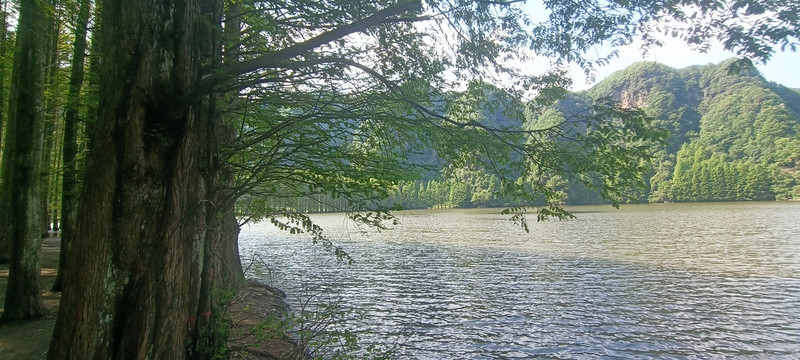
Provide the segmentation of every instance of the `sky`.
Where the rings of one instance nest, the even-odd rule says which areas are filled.
[[[724,50],[721,45],[715,46],[705,53],[694,51],[682,40],[652,33],[664,43],[662,47],[651,49],[647,55],[643,55],[640,49],[640,43],[635,42],[628,46],[619,48],[619,57],[612,60],[609,64],[597,69],[595,82],[587,84],[583,72],[576,66],[571,69],[570,73],[573,79],[572,91],[578,91],[586,89],[617,71],[622,70],[636,62],[645,61],[655,61],[677,69],[698,65],[716,64],[736,56],[734,53]],[[757,68],[766,79],[791,88],[800,89],[800,52],[776,52],[766,64],[756,64]],[[523,11],[527,13],[534,22],[545,21],[547,12],[541,1],[526,1],[522,6]],[[609,46],[598,49],[595,57],[605,56],[612,50]],[[534,66],[540,71],[545,69]]]
[[[665,38],[663,47],[653,49],[645,56],[636,44],[619,49],[619,58],[614,59],[607,65],[597,70],[596,77],[597,82],[617,71],[622,70],[633,63],[641,61],[655,61],[677,69],[697,65],[715,64],[736,56],[732,52],[726,51],[720,46],[714,47],[706,53],[700,53],[691,49],[679,39]],[[800,89],[800,52],[776,52],[766,64],[756,64],[757,68],[766,79],[791,88]],[[575,68],[571,72],[573,79],[573,92],[590,88],[595,83],[587,84],[584,75],[579,69]]]

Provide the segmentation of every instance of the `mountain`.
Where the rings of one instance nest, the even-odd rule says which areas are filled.
[[[641,62],[613,74],[590,89],[570,96],[565,102],[569,103],[588,98],[611,98],[620,102],[623,106],[642,108],[655,119],[655,124],[670,131],[670,136],[663,148],[657,149],[658,157],[648,181],[649,190],[641,200],[658,201],[699,201],[800,199],[800,98],[800,92],[766,80],[753,68],[731,71],[736,60],[732,59],[718,64],[675,69],[653,62]],[[567,199],[571,202],[581,199]]]
[[[585,110],[589,104],[598,99],[611,99],[628,108],[640,108],[654,119],[653,126],[667,130],[670,134],[663,145],[656,144],[652,150],[656,156],[644,181],[647,187],[643,190],[631,189],[629,194],[633,202],[677,202],[755,200],[800,200],[800,92],[766,80],[753,67],[737,68],[738,60],[732,59],[720,63],[676,69],[654,62],[641,62],[613,74],[588,90],[569,94],[554,106],[526,115],[525,125],[504,117],[501,104],[510,100],[489,97],[496,108],[482,110],[479,120],[482,124],[512,130],[524,127],[534,128],[561,122]],[[514,199],[498,194],[499,180],[489,172],[474,167],[445,165],[419,181],[401,184],[394,201],[406,207],[466,207],[515,206]],[[587,204],[604,202],[600,196],[574,179],[565,179],[557,175],[547,178],[547,185],[557,192],[565,204]]]

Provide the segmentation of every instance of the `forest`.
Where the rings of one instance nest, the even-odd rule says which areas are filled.
[[[48,359],[126,358],[205,359],[226,357],[227,319],[216,316],[226,306],[224,294],[246,287],[237,241],[240,224],[264,219],[289,232],[305,232],[342,257],[346,257],[300,209],[296,202],[347,210],[353,220],[376,226],[392,219],[393,197],[431,194],[436,199],[418,206],[510,206],[506,215],[526,229],[526,213],[540,219],[571,216],[561,205],[593,196],[616,205],[628,201],[695,201],[711,197],[790,198],[796,195],[797,103],[780,100],[798,96],[793,90],[738,80],[752,71],[753,62],[766,62],[775,51],[794,51],[800,38],[799,3],[751,1],[545,1],[532,7],[520,1],[404,0],[369,3],[358,0],[324,1],[230,0],[4,0],[0,2],[0,147],[0,260],[8,262],[8,280],[1,322],[42,317],[39,253],[43,235],[56,223],[61,231],[58,276],[52,290],[61,293]],[[658,46],[661,35],[677,37],[700,50],[718,42],[739,56],[724,66],[692,69],[696,76],[663,69],[663,76],[686,85],[624,92],[658,77],[641,64],[642,70],[608,79],[587,93],[569,94],[568,64],[575,64],[590,75],[617,55],[614,50],[598,55],[596,45],[621,46],[642,39],[644,48]],[[730,194],[710,183],[721,176],[737,185]],[[534,75],[522,70],[526,63],[543,62],[547,69]],[[769,191],[751,176],[767,168]],[[734,114],[724,111],[734,103],[756,105]],[[720,96],[739,85],[747,91]],[[774,140],[768,149],[755,145]],[[698,90],[697,97],[677,99]]]

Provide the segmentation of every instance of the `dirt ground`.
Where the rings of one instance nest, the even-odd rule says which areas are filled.
[[[45,359],[56,318],[60,294],[48,292],[55,279],[58,263],[60,239],[56,237],[51,237],[43,240],[40,255],[43,297],[46,315],[40,319],[18,322],[0,323],[0,359],[38,360]],[[2,312],[5,302],[5,297],[9,268],[9,264],[0,264],[0,312]]]
[[[230,356],[234,359],[292,359],[305,358],[304,354],[290,338],[282,334],[265,334],[259,325],[279,316],[289,310],[283,300],[285,296],[280,290],[254,282],[250,282],[248,290],[242,291],[232,304],[230,309],[235,329],[232,332],[229,347],[232,352]],[[54,236],[43,240],[40,254],[43,297],[46,315],[40,319],[18,322],[0,323],[0,359],[31,360],[45,359],[54,327],[61,293],[48,292],[56,277],[60,245],[60,239]],[[3,309],[8,278],[8,264],[0,264],[0,314]]]

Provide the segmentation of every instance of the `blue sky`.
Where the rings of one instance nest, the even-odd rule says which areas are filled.
[[[621,70],[636,62],[643,61],[656,61],[677,69],[695,65],[702,65],[719,63],[729,58],[736,57],[733,53],[723,50],[721,45],[713,47],[706,53],[695,52],[680,39],[655,35],[664,43],[663,47],[652,49],[647,55],[643,55],[637,43],[628,46],[620,49],[619,57],[596,72],[596,81],[600,81],[614,72]],[[757,68],[767,80],[776,82],[791,88],[800,89],[800,52],[776,52],[767,64],[757,64]],[[529,15],[534,22],[546,20],[547,11],[541,1],[526,1],[522,6],[523,10]],[[573,79],[573,92],[589,88],[594,84],[586,84],[584,74],[576,67],[571,72]],[[611,48],[606,46],[597,49],[597,56],[606,55],[610,52]],[[543,70],[540,63],[536,68]]]
[[[652,49],[647,55],[643,55],[641,50],[635,44],[620,49],[619,57],[597,71],[596,80],[599,81],[613,73],[639,61],[656,61],[674,68],[682,68],[694,65],[716,64],[728,58],[735,57],[733,53],[723,50],[721,46],[714,47],[706,53],[700,53],[692,50],[679,39],[665,38],[663,47]],[[776,52],[766,64],[757,64],[758,69],[766,79],[791,88],[800,89],[800,52]],[[582,73],[576,69],[572,73],[574,82],[573,90],[582,90],[590,87],[594,84],[586,84]]]

